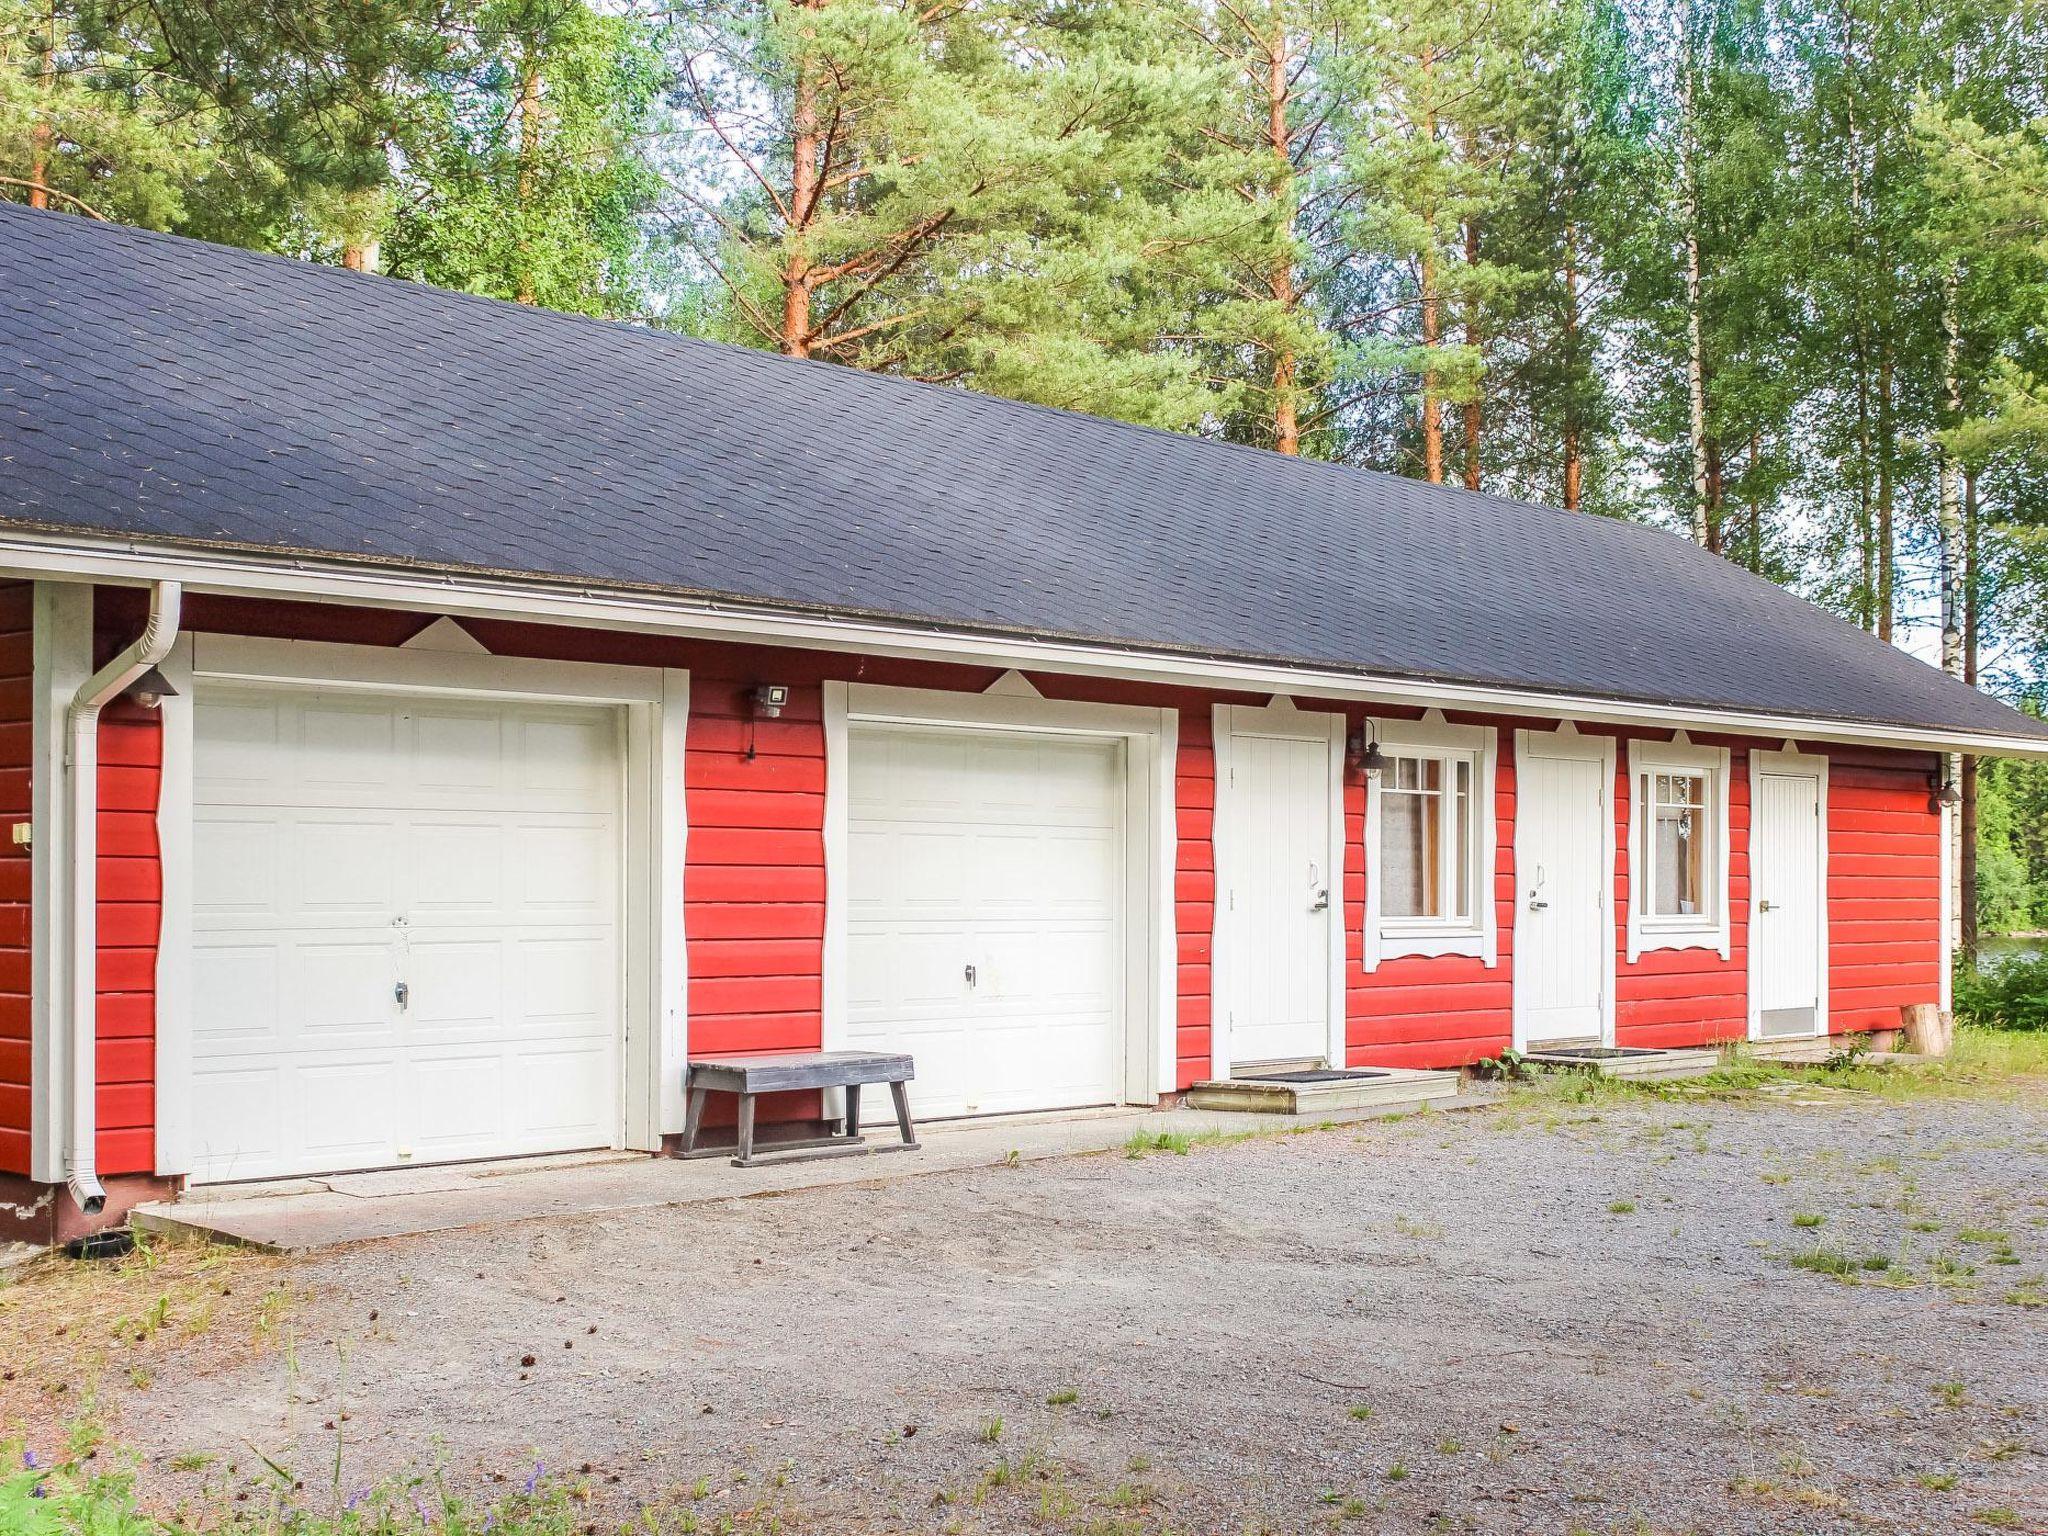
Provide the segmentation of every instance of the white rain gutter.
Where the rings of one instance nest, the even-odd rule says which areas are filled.
[[[206,594],[350,604],[487,619],[519,620],[757,644],[863,649],[882,655],[1107,677],[1172,686],[1230,688],[1394,706],[1429,707],[1666,730],[1720,731],[1778,741],[1789,738],[1900,749],[2048,758],[2048,739],[2026,735],[1868,723],[1703,705],[1670,704],[1322,668],[1054,638],[982,633],[930,623],[806,612],[726,599],[619,588],[555,578],[417,568],[329,556],[179,547],[134,539],[0,529],[0,575],[30,579],[89,580],[135,584],[172,578]]]
[[[70,1018],[69,1053],[70,1106],[66,1120],[65,1175],[71,1194],[84,1215],[98,1215],[106,1201],[96,1166],[97,1014],[97,899],[98,731],[101,709],[168,656],[178,634],[182,589],[177,581],[157,581],[151,585],[149,616],[141,635],[82,684],[68,709],[67,763],[71,841],[69,951]]]

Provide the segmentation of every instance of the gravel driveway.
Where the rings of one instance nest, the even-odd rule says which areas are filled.
[[[588,1465],[600,1520],[665,1500],[676,1530],[707,1529],[1184,1532],[1323,1529],[1536,1532],[2048,1529],[2048,1307],[2048,1116],[2041,1100],[1902,1103],[1800,1090],[1730,1102],[1525,1105],[1146,1155],[1100,1156],[588,1221],[564,1221],[368,1246],[288,1266],[292,1323],[261,1350],[200,1340],[162,1355],[147,1389],[109,1391],[116,1433],[153,1459],[146,1482],[169,1491],[254,1466],[253,1447],[325,1488],[339,1435],[347,1485],[438,1459],[462,1489]],[[1789,1262],[1856,1264],[1847,1279]]]

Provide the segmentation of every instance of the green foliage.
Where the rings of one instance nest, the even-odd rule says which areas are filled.
[[[180,1515],[160,1517],[143,1511],[131,1471],[99,1471],[100,1460],[74,1454],[48,1465],[16,1443],[0,1442],[0,1531],[9,1536],[197,1536],[201,1531],[226,1536],[481,1536],[573,1536],[587,1528],[588,1513],[574,1485],[548,1476],[540,1466],[512,1495],[484,1505],[456,1496],[432,1478],[411,1478],[351,1491],[332,1486],[311,1493],[297,1488],[288,1473],[272,1465],[267,1481],[243,1492],[250,1496],[211,1500],[200,1525]]]
[[[1980,972],[1960,965],[1955,978],[1953,1001],[1957,1021],[1981,1027],[2013,1030],[2048,1031],[2048,955],[2010,960]]]
[[[644,145],[663,83],[660,58],[646,25],[575,0],[488,0],[475,13],[462,47],[452,49],[427,78],[427,89],[401,142],[403,157],[397,177],[404,204],[393,220],[386,255],[393,274],[558,309],[596,314],[640,314],[647,308],[644,221],[662,185]]]

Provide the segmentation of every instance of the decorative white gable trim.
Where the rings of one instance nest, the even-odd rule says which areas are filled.
[[[990,683],[983,691],[984,695],[1005,697],[1042,698],[1043,694],[1031,680],[1018,670],[1012,669],[1005,672]]]
[[[400,649],[479,655],[491,654],[488,648],[465,627],[454,619],[444,615],[401,644]]]

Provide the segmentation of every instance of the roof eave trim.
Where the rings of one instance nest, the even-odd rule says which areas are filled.
[[[1061,639],[997,634],[954,627],[752,605],[738,600],[648,592],[556,578],[503,576],[321,556],[187,547],[178,544],[0,529],[0,575],[20,579],[71,579],[133,585],[174,578],[195,594],[346,603],[477,618],[594,626],[696,638],[868,652],[959,664],[1050,671],[1180,686],[1272,692],[1368,704],[1428,707],[1659,729],[1710,730],[1746,736],[2048,759],[2048,739],[1767,713],[1700,705],[1561,694],[1503,686],[1336,670]]]

